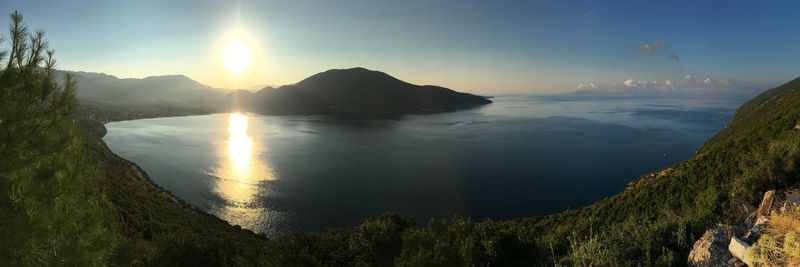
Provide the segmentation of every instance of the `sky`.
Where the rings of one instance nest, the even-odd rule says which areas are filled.
[[[202,83],[219,88],[246,88],[258,85],[278,85],[291,84],[326,69],[360,67],[383,71],[410,83],[439,85],[462,91],[481,93],[555,93],[586,89],[610,90],[639,89],[666,90],[696,90],[773,86],[800,76],[800,22],[796,15],[800,1],[465,1],[429,0],[385,1],[353,0],[323,1],[163,1],[159,0],[107,1],[30,1],[2,0],[0,11],[8,13],[18,9],[32,28],[45,30],[61,69],[100,72],[124,78],[139,78],[156,75],[183,74]],[[239,75],[230,71],[223,65],[225,48],[237,39],[250,50],[251,62]],[[7,24],[9,20],[6,15],[0,22]]]

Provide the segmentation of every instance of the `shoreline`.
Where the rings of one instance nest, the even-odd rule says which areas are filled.
[[[100,154],[97,160],[101,167],[105,167],[103,163],[110,161],[122,162],[126,168],[133,171],[133,175],[124,175],[121,177],[109,177],[113,179],[131,179],[135,182],[146,187],[146,188],[155,191],[150,196],[157,196],[166,200],[181,209],[201,216],[212,221],[211,223],[220,223],[253,236],[269,240],[273,239],[264,235],[242,227],[238,225],[234,225],[218,217],[188,203],[168,190],[160,186],[150,177],[148,173],[135,163],[113,152],[108,146],[102,138],[108,133],[105,124],[112,122],[134,120],[137,118],[132,119],[113,120],[99,121],[94,119],[83,117],[85,118],[78,118],[79,124],[79,129],[84,143],[91,148],[99,149]],[[159,118],[161,117],[138,118],[143,119]],[[193,114],[196,115],[209,115],[207,114]],[[130,188],[130,190],[135,190],[135,188]],[[179,116],[169,116],[172,117],[181,117]],[[108,192],[111,193],[119,193],[117,192]]]

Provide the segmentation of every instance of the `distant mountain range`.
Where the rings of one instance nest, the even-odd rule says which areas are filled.
[[[358,68],[330,70],[316,74],[297,83],[276,88],[266,87],[258,91],[217,89],[200,83],[182,75],[156,76],[139,79],[120,79],[114,76],[100,73],[59,71],[57,79],[61,81],[66,73],[73,74],[78,84],[78,98],[86,101],[129,106],[164,105],[172,104],[184,106],[191,105],[207,110],[220,111],[246,111],[264,114],[322,114],[365,115],[423,113],[447,111],[492,103],[487,98],[432,85],[415,85],[402,81],[382,72]]]
[[[132,78],[121,79],[114,76],[101,73],[66,71],[57,71],[56,80],[61,82],[66,73],[72,74],[78,85],[77,98],[113,104],[119,103],[127,105],[161,103],[178,103],[201,102],[222,94],[225,90],[216,89],[193,80],[183,75],[152,76],[140,79]]]

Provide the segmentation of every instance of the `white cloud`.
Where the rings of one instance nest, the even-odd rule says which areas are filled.
[[[623,85],[627,87],[634,87],[636,86],[636,82],[633,80],[632,79],[628,79],[623,82]]]
[[[683,80],[684,83],[692,84],[696,83],[696,80],[694,76],[690,74],[686,74]]]
[[[664,83],[664,88],[672,90],[675,90],[676,88],[674,84],[673,84],[671,80],[666,80]]]
[[[596,88],[593,83],[590,83],[586,84],[582,83],[576,86],[577,89],[583,89]]]
[[[719,89],[726,88],[735,88],[729,80],[723,78],[715,81],[708,77],[699,82],[692,74],[687,74],[680,78],[676,79],[654,80],[643,80],[627,79],[619,83],[605,83],[589,82],[578,84],[575,88],[581,90],[597,90],[597,92],[637,93],[676,92],[691,92],[695,93],[712,92]]]

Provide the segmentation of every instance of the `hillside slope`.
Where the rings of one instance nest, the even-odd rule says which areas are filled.
[[[620,262],[624,260],[684,264],[690,243],[698,237],[708,228],[719,222],[735,222],[743,220],[765,190],[773,188],[783,188],[798,183],[800,171],[800,131],[797,126],[800,121],[800,79],[796,79],[781,86],[763,93],[738,109],[730,124],[706,143],[693,157],[672,167],[671,171],[590,206],[534,220],[523,220],[507,223],[520,224],[537,235],[532,237],[540,251],[552,245],[558,251],[569,252],[573,260],[581,260],[581,253],[595,256],[599,253],[606,256],[605,260]],[[597,257],[601,262],[604,257]]]

